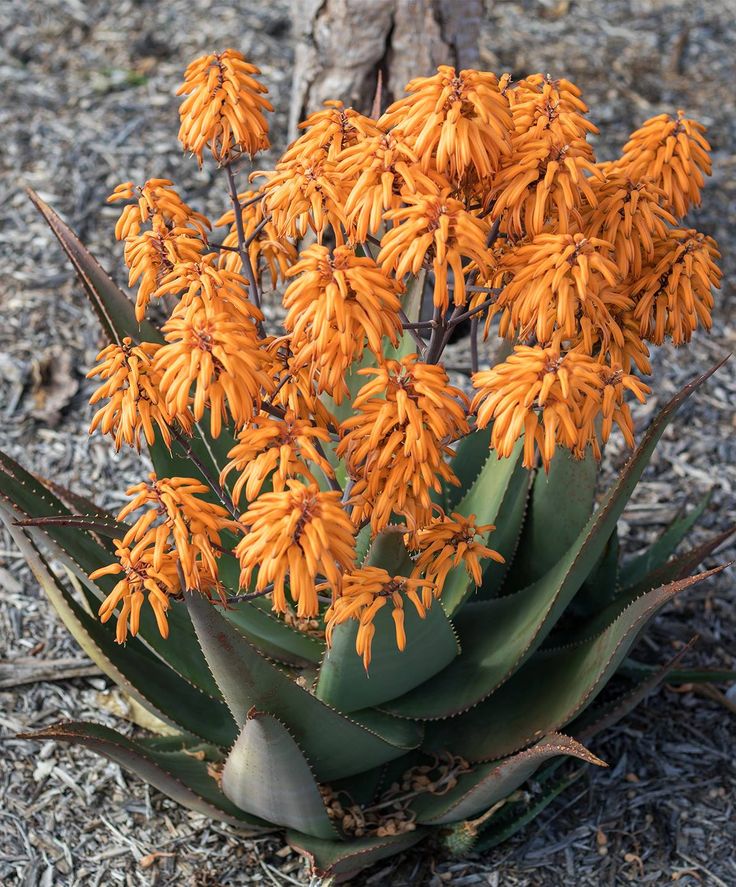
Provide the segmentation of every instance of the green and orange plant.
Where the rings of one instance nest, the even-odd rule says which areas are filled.
[[[646,399],[650,344],[688,342],[698,326],[710,329],[718,254],[714,241],[681,222],[699,196],[711,162],[702,126],[680,112],[647,120],[614,161],[597,161],[587,136],[596,132],[575,84],[535,74],[522,80],[446,67],[418,80],[376,120],[334,101],[310,116],[274,168],[237,181],[247,159],[269,147],[266,90],[243,55],[228,49],[193,61],[182,86],[180,141],[201,165],[208,153],[224,174],[231,206],[213,226],[164,179],[118,185],[109,200],[124,203],[114,234],[123,245],[134,299],[119,290],[53,211],[33,197],[75,265],[108,340],[89,376],[97,381],[91,430],[110,435],[116,448],[147,445],[153,469],[116,517],[1,458],[0,511],[51,600],[84,649],[122,689],[158,718],[164,734],[130,738],[96,724],[62,723],[33,735],[83,743],[131,769],[184,805],[254,830],[281,828],[321,874],[343,876],[434,834],[456,854],[497,843],[536,815],[578,772],[561,766],[567,756],[601,765],[582,743],[630,709],[675,666],[649,670],[627,657],[642,626],[673,596],[711,573],[690,574],[724,536],[670,559],[705,504],[679,520],[644,554],[619,564],[616,524],[659,438],[680,403],[710,374],[698,378],[660,412],[612,488],[595,508],[597,461],[615,425],[632,448],[636,435],[627,398]],[[448,342],[466,321],[470,328],[472,393],[450,376],[444,362]],[[480,333],[506,345],[494,366],[479,366]],[[628,691],[608,704],[592,703],[614,675]],[[267,284],[283,290],[283,312],[263,310]],[[44,548],[66,565],[72,586],[50,569]],[[519,790],[536,773],[535,792]]]

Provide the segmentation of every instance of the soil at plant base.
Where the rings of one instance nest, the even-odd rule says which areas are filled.
[[[290,5],[282,0],[239,2],[85,3],[78,0],[7,0],[0,4],[0,117],[3,135],[0,243],[4,272],[0,285],[0,445],[31,469],[93,496],[106,508],[120,507],[124,489],[147,470],[130,451],[115,456],[106,440],[88,435],[90,384],[83,379],[101,343],[98,327],[62,254],[22,192],[29,185],[59,210],[122,283],[126,277],[112,230],[116,213],[103,201],[118,182],[162,176],[186,187],[188,200],[215,217],[226,205],[224,185],[209,163],[201,171],[178,149],[175,89],[187,61],[210,49],[237,46],[261,66],[275,101],[274,142],[283,148],[292,60]],[[590,773],[523,833],[498,850],[457,863],[425,849],[364,873],[356,883],[491,885],[736,884],[733,750],[736,731],[735,714],[707,697],[665,689],[592,747],[612,768]],[[675,388],[734,348],[736,237],[736,113],[733,84],[736,47],[733,0],[500,0],[490,3],[482,36],[484,63],[491,70],[568,76],[582,86],[602,131],[595,144],[600,157],[612,156],[632,129],[653,114],[682,107],[708,125],[714,153],[715,174],[691,223],[719,239],[726,275],[710,335],[698,334],[690,349],[661,348],[655,359],[654,397],[636,414],[639,430]],[[78,749],[10,740],[3,747],[0,882],[7,885],[192,884],[306,883],[304,862],[273,838],[250,840],[175,805],[110,763]],[[125,702],[106,680],[94,674],[36,587],[8,537],[0,538],[0,689],[4,735],[74,716],[122,726]],[[623,523],[631,552],[656,535],[680,507],[713,490],[697,539],[733,524],[736,513],[735,360],[728,363],[668,432]],[[736,628],[732,574],[726,573],[670,607],[640,644],[641,655],[660,662],[697,631],[702,637],[687,663],[734,668]],[[606,456],[609,479],[626,455],[618,441]],[[468,361],[462,343],[452,360]],[[711,562],[734,557],[730,547]]]

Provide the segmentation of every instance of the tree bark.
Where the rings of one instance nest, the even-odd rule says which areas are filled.
[[[380,71],[382,79],[383,104],[403,94],[404,86],[412,77],[429,75],[441,64],[453,65],[459,69],[477,67],[479,63],[478,37],[484,9],[483,0],[293,0],[293,19],[296,44],[293,86],[289,120],[290,134],[295,136],[298,122],[328,99],[341,99],[347,104],[365,112],[370,110]]]

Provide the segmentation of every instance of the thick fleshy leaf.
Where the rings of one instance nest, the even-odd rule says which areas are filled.
[[[442,825],[461,821],[481,813],[512,793],[536,772],[539,767],[551,758],[562,756],[571,756],[599,766],[608,766],[577,741],[568,736],[556,733],[545,737],[532,747],[503,760],[478,766],[470,773],[461,775],[456,786],[442,795],[424,795],[412,802],[412,809],[416,812],[418,822],[431,825]]]
[[[191,738],[185,736],[167,737],[165,744],[156,739],[143,739],[131,740],[112,729],[95,723],[73,721],[56,724],[31,733],[20,734],[20,738],[42,741],[53,740],[81,745],[110,759],[156,788],[178,803],[209,818],[219,819],[241,828],[246,824],[259,830],[272,828],[271,824],[243,812],[226,797],[209,771],[213,759],[203,751],[201,746],[192,745]]]
[[[441,671],[459,652],[458,642],[451,624],[440,603],[434,602],[423,620],[419,617],[413,605],[407,601],[405,607],[406,648],[401,652],[396,645],[394,625],[390,605],[384,606],[377,614],[370,667],[367,673],[355,648],[358,626],[355,619],[338,626],[334,632],[332,648],[327,651],[321,665],[315,692],[318,698],[340,710],[349,712],[381,704],[406,692]],[[377,537],[367,554],[366,563],[383,567],[392,575],[410,576],[413,565],[399,532],[385,532]]]
[[[319,664],[325,649],[324,639],[296,630],[271,613],[268,603],[262,605],[259,599],[251,601],[237,602],[223,612],[226,618],[234,624],[242,634],[270,658],[282,663],[297,667]]]
[[[618,530],[614,529],[597,563],[569,605],[569,613],[577,618],[587,618],[590,614],[598,612],[612,602],[616,596],[618,585],[620,548],[618,538]]]
[[[419,726],[373,712],[358,713],[350,719],[326,705],[298,684],[248,642],[209,602],[199,595],[187,594],[187,603],[198,638],[216,681],[238,725],[244,725],[251,707],[272,714],[285,724],[307,756],[318,778],[323,781],[351,775],[398,757],[420,744],[422,732]]]
[[[186,681],[159,659],[139,641],[134,640],[125,645],[116,644],[109,630],[86,612],[54,574],[36,547],[23,531],[14,526],[7,507],[3,506],[0,512],[13,539],[57,612],[82,648],[104,673],[148,711],[166,723],[221,746],[228,746],[238,733],[225,705]]]
[[[527,510],[532,477],[532,471],[516,471],[498,514],[496,528],[490,536],[489,545],[505,558],[503,563],[488,559],[483,570],[483,581],[476,594],[478,601],[497,597],[505,593],[508,573],[515,560]]]
[[[625,589],[637,585],[651,572],[663,566],[702,515],[711,499],[712,492],[708,492],[688,514],[678,516],[667,528],[657,541],[652,544],[644,553],[633,558],[621,566],[619,580],[620,588]]]
[[[569,726],[569,732],[584,742],[588,742],[598,734],[616,724],[633,710],[664,681],[686,654],[694,645],[697,638],[692,638],[675,656],[662,666],[645,675],[635,686],[619,697],[602,705],[591,706]]]
[[[518,490],[518,477],[526,473],[521,461],[522,445],[521,440],[516,446],[511,456],[506,459],[499,459],[494,451],[490,453],[474,482],[453,509],[466,517],[475,514],[478,524],[496,524],[505,501],[512,502]],[[464,567],[460,565],[449,573],[442,592],[442,602],[448,614],[452,617],[459,609],[475,588]],[[487,533],[482,536],[487,544],[492,537],[492,533]]]
[[[330,821],[315,778],[303,753],[284,725],[272,716],[252,709],[226,761],[222,774],[222,791],[238,808],[279,826],[298,829],[310,835],[328,840],[337,839],[338,833]]]
[[[444,495],[446,511],[453,511],[478,477],[488,459],[491,446],[491,428],[476,429],[461,439],[455,447],[455,454],[450,462],[450,466],[459,480],[460,485],[447,485]]]
[[[146,320],[139,324],[135,317],[134,307],[130,299],[112,280],[73,232],[61,219],[33,190],[29,189],[28,193],[31,200],[51,229],[70,260],[84,287],[87,296],[102,326],[106,336],[111,343],[121,344],[124,337],[129,336],[137,341],[143,340],[151,342],[163,341],[160,333]]]
[[[287,831],[286,840],[290,846],[307,856],[310,861],[314,875],[323,878],[353,875],[385,858],[401,853],[421,841],[427,834],[427,830],[420,828],[399,835],[383,837],[373,837],[328,841],[312,837],[293,830]]]
[[[551,461],[549,474],[540,468],[535,473],[528,511],[514,562],[507,578],[507,588],[512,591],[525,587],[543,576],[557,564],[560,558],[576,541],[590,519],[595,502],[597,463],[590,449],[583,460],[575,460],[568,449],[558,448]]]
[[[460,713],[481,701],[506,681],[543,642],[601,557],[617,523],[661,435],[677,409],[721,364],[719,364],[683,388],[661,411],[601,505],[591,517],[576,541],[546,575],[518,592],[492,600],[469,603],[453,618],[463,651],[445,670],[426,684],[385,706],[386,710],[401,716],[424,719],[437,719]]]
[[[641,630],[656,612],[677,594],[724,568],[720,567],[652,591],[639,598],[624,611],[600,635],[576,644],[537,653],[508,681],[489,698],[468,712],[453,719],[428,726],[424,746],[428,749],[449,749],[471,761],[496,760],[525,747],[546,733],[555,731],[567,724],[591,703],[619,666]]]

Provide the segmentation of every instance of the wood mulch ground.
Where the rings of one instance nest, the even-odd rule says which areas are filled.
[[[125,485],[139,479],[142,466],[130,452],[114,455],[105,440],[87,437],[89,384],[83,378],[100,345],[99,331],[59,250],[22,193],[30,185],[59,210],[120,280],[124,275],[105,197],[117,182],[165,175],[186,186],[191,203],[216,216],[226,200],[222,181],[215,184],[211,164],[201,173],[178,150],[175,87],[187,62],[202,51],[234,45],[258,62],[276,100],[275,137],[283,142],[291,69],[290,6],[285,0],[132,2],[65,0],[0,1],[0,123],[2,130],[0,197],[0,445],[31,469],[92,495],[105,507],[119,507]],[[590,773],[527,830],[493,853],[460,862],[443,859],[426,848],[361,875],[356,884],[499,885],[736,884],[735,716],[704,696],[665,689],[592,747],[612,768]],[[569,77],[581,84],[602,132],[596,143],[601,158],[617,149],[631,129],[652,114],[682,106],[709,126],[716,172],[691,222],[719,239],[726,275],[710,336],[699,334],[689,350],[661,349],[656,357],[655,396],[636,416],[640,429],[675,388],[734,348],[736,257],[736,33],[732,0],[497,0],[491,2],[482,37],[485,66],[517,75],[539,70]],[[303,861],[273,838],[250,840],[173,804],[115,766],[80,749],[10,740],[4,742],[0,775],[0,882],[4,885],[176,885],[305,884]],[[67,717],[91,718],[119,726],[126,702],[87,663],[32,581],[9,537],[0,535],[0,728],[5,737]],[[736,521],[736,359],[686,407],[664,439],[624,522],[632,551],[654,536],[679,507],[714,489],[698,539]],[[736,661],[733,575],[730,571],[670,606],[640,647],[652,661],[661,661],[696,631],[702,638],[688,663],[734,668]],[[606,457],[609,477],[623,461],[623,451],[614,445]],[[733,546],[712,561],[734,557]]]

